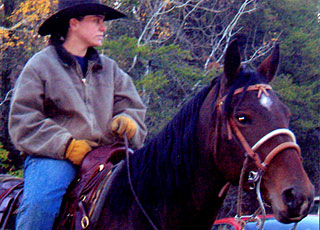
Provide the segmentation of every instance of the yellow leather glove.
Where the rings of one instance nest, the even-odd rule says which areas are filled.
[[[137,123],[130,118],[125,116],[121,116],[121,115],[114,118],[111,123],[111,128],[113,132],[115,132],[121,136],[126,132],[128,138],[131,139],[135,134],[137,130]]]
[[[94,142],[86,140],[80,140],[72,139],[72,140],[68,146],[66,152],[66,158],[70,160],[72,162],[77,165],[80,165],[83,159],[86,155],[86,154],[92,150],[92,147],[96,147],[98,144]]]

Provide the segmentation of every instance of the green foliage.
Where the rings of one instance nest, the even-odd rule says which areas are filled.
[[[294,84],[291,76],[285,75],[281,75],[275,79],[274,86],[275,90],[280,94],[282,101],[288,105],[291,110],[292,114],[291,125],[297,130],[305,132],[310,129],[319,126],[320,122],[319,112],[320,92],[319,90],[320,86],[320,81],[315,81],[310,84],[306,85],[300,85]]]
[[[243,29],[241,32],[246,41],[246,47],[254,46],[259,41],[263,41],[277,38],[279,35],[280,52],[281,56],[278,74],[273,83],[273,87],[280,96],[281,100],[290,108],[292,113],[290,127],[296,135],[298,142],[301,147],[304,160],[304,165],[312,181],[316,186],[317,191],[319,194],[319,178],[320,174],[319,151],[320,135],[319,131],[320,125],[320,119],[319,115],[320,107],[320,45],[320,25],[318,21],[317,16],[320,6],[319,0],[308,0],[304,1],[296,0],[286,0],[282,1],[274,0],[261,1],[262,6],[257,12],[242,18],[241,23]]]
[[[23,170],[21,169],[17,170],[17,169],[8,158],[9,150],[8,152],[5,148],[4,150],[2,143],[0,141],[0,168],[2,169],[2,173],[6,173],[12,175],[18,176],[19,177],[23,177]]]
[[[149,138],[155,134],[176,114],[183,104],[193,96],[199,89],[197,85],[205,84],[210,80],[202,74],[201,70],[193,65],[190,53],[186,50],[182,50],[178,45],[168,44],[170,45],[156,46],[147,45],[137,46],[137,39],[126,36],[122,36],[116,41],[106,41],[102,49],[110,56],[117,61],[122,68],[128,72],[135,81],[138,90],[145,103],[148,107],[147,121],[146,122],[149,129]]]
[[[214,45],[239,9],[243,1],[203,1],[198,7],[193,8],[192,3],[175,7],[173,1],[107,0],[102,1],[112,7],[117,7],[129,17],[125,19],[108,21],[106,41],[100,51],[114,59],[133,79],[141,96],[148,108],[146,124],[149,130],[149,138],[156,134],[178,111],[181,107],[205,85],[221,72],[219,68],[220,63],[213,57],[210,64],[218,64],[208,73],[204,73],[204,63]],[[281,51],[281,64],[278,72],[280,76],[276,78],[273,84],[274,88],[292,111],[292,118],[291,127],[295,132],[300,142],[307,166],[319,173],[319,168],[314,167],[319,157],[315,155],[319,152],[319,132],[320,122],[319,118],[320,80],[320,25],[316,16],[320,8],[319,0],[265,0],[257,2],[258,9],[241,17],[233,32],[238,31],[238,38],[244,58],[250,59],[255,49],[265,42],[279,40]],[[39,25],[53,10],[51,3],[57,3],[57,0],[1,0],[9,9],[0,19],[1,26],[10,27],[19,25],[16,30],[0,30],[0,53],[1,61],[0,68],[1,76],[11,76],[12,83],[27,59],[46,45],[46,39],[40,38],[37,34],[37,29]],[[0,147],[0,165],[10,172],[10,163],[8,159],[6,150]],[[152,21],[152,17],[160,3],[166,4],[165,10]],[[138,46],[138,38],[142,38],[141,42]],[[223,46],[217,48],[222,53]],[[151,27],[145,28],[149,21]],[[259,63],[253,63],[254,67]]]
[[[315,77],[320,75],[319,65],[320,67],[320,50],[319,46],[320,42],[320,26],[316,17],[319,5],[319,0],[309,0],[305,1],[293,0],[280,1],[274,0],[268,0],[265,5],[269,16],[274,18],[271,23],[266,26],[267,31],[272,30],[282,35],[280,37],[281,52],[282,56],[280,69],[281,73],[292,75],[293,82],[298,83],[302,83],[308,81],[313,81]]]

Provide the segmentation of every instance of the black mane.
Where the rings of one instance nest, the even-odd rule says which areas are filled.
[[[130,163],[132,165],[131,170],[133,182],[136,186],[137,194],[146,194],[151,193],[155,196],[163,197],[171,193],[177,193],[177,191],[190,191],[189,182],[194,171],[193,169],[197,162],[197,151],[198,147],[196,141],[196,128],[200,109],[205,99],[212,88],[216,86],[216,99],[220,83],[221,76],[215,79],[210,86],[204,88],[180,110],[177,114],[163,129],[158,135],[152,139],[142,148],[136,151]],[[228,114],[231,109],[231,102],[233,93],[237,88],[246,87],[253,84],[265,82],[262,76],[258,73],[254,71],[246,69],[241,69],[238,79],[229,90],[226,102],[225,111]],[[148,192],[143,184],[147,183],[150,190]],[[211,102],[215,105],[215,99]]]
[[[132,177],[135,184],[144,183],[148,183],[150,187],[155,186],[153,193],[161,193],[160,196],[167,194],[179,188],[184,188],[187,186],[193,167],[196,162],[196,158],[197,154],[194,154],[197,149],[195,128],[197,124],[200,109],[207,95],[216,84],[217,81],[213,81],[211,85],[204,88],[184,106],[170,122],[163,128],[161,132],[148,142],[145,146],[134,153],[135,156],[131,163],[136,168],[132,172]],[[136,190],[139,194],[139,185]]]

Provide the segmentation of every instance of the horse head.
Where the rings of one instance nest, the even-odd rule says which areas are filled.
[[[314,196],[314,188],[303,169],[299,147],[296,143],[294,134],[289,130],[290,111],[278,98],[269,83],[275,75],[279,59],[279,49],[277,45],[272,53],[255,71],[242,66],[237,42],[232,42],[226,51],[224,73],[213,81],[211,85],[203,89],[181,109],[177,115],[152,139],[132,155],[127,154],[126,161],[121,161],[110,183],[97,229],[105,229],[115,225],[121,229],[197,229],[209,229],[217,215],[222,204],[225,193],[226,184],[231,183],[246,187],[241,178],[247,178],[252,171],[257,171],[257,182],[253,181],[261,194],[264,201],[272,206],[276,218],[282,222],[297,222],[307,215]]]
[[[314,189],[302,165],[300,149],[296,142],[294,134],[289,129],[290,109],[281,102],[269,84],[275,75],[279,61],[279,46],[276,45],[271,55],[265,59],[256,70],[252,70],[242,65],[237,41],[233,41],[228,47],[225,55],[224,72],[218,81],[215,91],[211,90],[201,108],[198,130],[202,145],[202,151],[213,154],[213,160],[218,172],[228,181],[238,185],[241,171],[245,171],[244,178],[248,177],[249,172],[257,172],[263,200],[272,206],[274,214],[279,221],[286,223],[299,221],[308,214],[314,195]],[[215,127],[210,129],[205,127]],[[246,170],[242,170],[244,166]]]

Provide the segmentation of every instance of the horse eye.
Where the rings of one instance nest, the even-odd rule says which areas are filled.
[[[236,114],[236,118],[238,122],[242,124],[246,124],[250,123],[250,119],[245,115],[241,114],[237,115]]]

